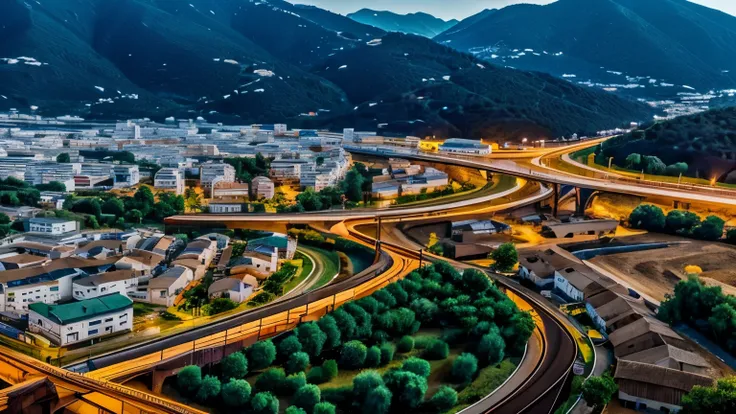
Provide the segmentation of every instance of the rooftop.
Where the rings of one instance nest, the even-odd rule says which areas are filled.
[[[89,319],[109,313],[121,311],[132,306],[133,302],[125,296],[116,293],[95,298],[61,305],[50,305],[38,302],[29,305],[29,309],[53,321],[62,325],[68,324]]]
[[[711,366],[704,358],[699,355],[668,344],[666,344],[631,354],[621,358],[626,360],[651,364],[656,364],[661,361],[667,359],[676,362],[672,368],[677,369],[680,363],[703,368],[707,368]]]
[[[116,271],[95,274],[74,281],[74,284],[85,286],[98,286],[105,283],[132,279],[136,276],[134,271],[130,270],[118,270]]]

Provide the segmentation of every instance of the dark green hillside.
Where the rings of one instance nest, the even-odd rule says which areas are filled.
[[[722,181],[736,183],[736,173],[732,172],[736,166],[736,107],[730,107],[677,118],[668,121],[656,123],[643,129],[605,141],[600,159],[604,160],[612,156],[616,165],[626,166],[626,159],[631,153],[645,156],[657,156],[667,165],[683,162],[688,164],[687,175],[709,179],[716,176]],[[732,173],[727,181],[726,174]],[[627,166],[635,169],[639,166]]]
[[[610,94],[576,86],[541,73],[522,72],[494,66],[417,36],[389,34],[376,46],[365,45],[355,49],[343,51],[329,58],[315,71],[342,88],[352,103],[376,113],[377,122],[397,122],[404,113],[411,118],[405,120],[425,119],[429,114],[452,126],[464,136],[481,137],[493,132],[498,124],[514,125],[513,130],[520,130],[519,125],[526,125],[534,131],[544,130],[546,136],[593,133],[606,127],[638,119],[647,119],[650,115],[649,107],[618,98]],[[396,112],[392,109],[380,113],[381,105],[394,105],[399,100],[411,110]]]
[[[327,29],[340,32],[342,37],[348,37],[354,39],[359,39],[368,40],[379,37],[385,34],[385,31],[373,26],[361,23],[341,15],[313,6],[294,4],[294,12],[303,18],[307,19]]]
[[[530,53],[505,63],[521,69],[537,69],[560,75],[561,65],[579,75],[584,68],[603,68],[633,76],[643,76],[698,88],[724,87],[729,88],[736,84],[736,17],[683,0],[561,0],[545,6],[523,5],[509,6],[488,15],[474,24],[445,32],[434,39],[460,50],[494,47],[499,49],[501,56],[510,50],[532,49],[540,55],[534,56]],[[561,56],[551,56],[557,52],[563,52]],[[541,54],[542,50],[551,54]]]

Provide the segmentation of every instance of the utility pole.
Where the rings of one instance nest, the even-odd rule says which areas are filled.
[[[423,249],[419,249],[419,268],[421,269],[423,266]]]

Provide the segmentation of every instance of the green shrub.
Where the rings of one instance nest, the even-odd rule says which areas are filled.
[[[323,332],[316,323],[313,322],[301,323],[297,329],[296,328],[298,338],[302,345],[302,351],[307,353],[310,357],[315,358],[319,356],[327,339],[327,335]]]
[[[308,384],[299,388],[292,399],[293,404],[303,409],[308,412],[311,412],[315,405],[319,403],[321,398],[321,394],[320,389],[318,386],[312,384]]]
[[[307,414],[307,412],[303,409],[299,407],[295,406],[290,406],[285,410],[285,414]]]
[[[414,347],[418,349],[426,349],[431,343],[437,339],[435,336],[425,335],[419,335],[421,336],[416,336],[414,339]]]
[[[517,368],[514,364],[507,360],[503,360],[500,365],[486,367],[479,372],[475,380],[462,390],[458,395],[459,402],[462,404],[471,404],[476,402],[485,397],[503,383],[513,372]]]
[[[367,348],[363,343],[357,340],[353,340],[344,344],[340,354],[340,366],[347,369],[357,369],[363,367],[364,365],[367,353]]]
[[[478,360],[474,355],[467,353],[463,353],[455,359],[452,366],[451,375],[453,381],[461,384],[470,382],[478,369]]]
[[[322,400],[333,404],[342,410],[348,412],[352,408],[353,394],[353,390],[351,386],[345,386],[347,387],[332,388],[328,388],[321,390]]]
[[[392,394],[390,390],[385,386],[381,385],[374,388],[369,391],[366,396],[365,399],[361,405],[361,414],[388,414],[391,406]]]
[[[384,385],[384,381],[378,372],[370,370],[362,372],[353,378],[353,399],[357,405],[361,405],[370,391],[371,390]]]
[[[410,336],[403,336],[400,340],[397,347],[397,351],[401,353],[407,353],[413,350],[414,346],[414,339]]]
[[[306,375],[306,379],[308,383],[313,384],[322,384],[328,382],[325,378],[324,370],[320,366],[316,366],[311,368]]]
[[[245,356],[240,352],[236,352],[223,358],[220,364],[221,370],[221,376],[223,380],[228,380],[232,378],[241,379],[245,377],[248,371],[248,362]]]
[[[322,402],[315,405],[313,410],[313,414],[335,414],[336,412],[336,406],[328,402]]]
[[[281,386],[283,382],[286,377],[284,370],[281,368],[271,368],[258,376],[254,385],[254,388],[259,392],[274,392]]]
[[[277,391],[279,395],[285,395],[283,396],[293,395],[296,391],[308,383],[307,382],[304,372],[299,372],[294,374],[287,376],[282,382]]]
[[[250,370],[259,370],[267,368],[274,362],[276,355],[276,348],[270,339],[266,340],[260,341],[250,346],[247,351]]]
[[[505,344],[502,337],[495,333],[490,333],[483,336],[479,344],[478,345],[476,355],[481,363],[490,365],[494,365],[500,362],[504,357]]]
[[[435,339],[429,343],[422,353],[423,357],[429,360],[439,360],[447,358],[449,354],[449,347],[447,343],[439,339]]]
[[[245,406],[250,399],[251,391],[251,386],[245,379],[231,379],[230,381],[222,385],[221,390],[222,399],[227,406],[237,408]]]
[[[180,391],[184,393],[193,393],[198,390],[202,383],[201,367],[194,365],[189,365],[180,370],[177,375],[177,385]]]
[[[304,352],[296,352],[290,356],[287,362],[286,367],[286,373],[289,374],[298,372],[303,371],[309,366],[310,360],[309,355]]]
[[[387,365],[392,361],[394,357],[395,349],[393,345],[389,343],[386,343],[380,346],[381,356],[381,365]]]
[[[258,392],[251,400],[251,408],[253,414],[278,414],[279,410],[279,400],[275,396],[268,392]]]
[[[330,381],[338,376],[338,363],[334,360],[325,360],[322,365],[323,373],[325,376],[326,381]]]
[[[428,361],[416,357],[412,357],[403,362],[401,369],[407,371],[414,373],[421,376],[425,378],[429,377],[431,371],[431,367]]]
[[[427,382],[425,378],[412,372],[401,370],[390,370],[385,374],[383,378],[386,385],[393,395],[392,404],[392,409],[398,409],[403,408],[413,410],[417,408],[423,400],[428,387]]]
[[[430,409],[435,412],[439,413],[444,412],[449,410],[457,404],[458,396],[457,392],[453,389],[447,386],[443,385],[438,390],[430,399],[427,404]]]
[[[203,378],[203,379],[200,387],[196,395],[197,400],[204,402],[208,400],[218,396],[221,390],[221,382],[217,377],[208,375]]]
[[[335,319],[330,315],[326,315],[321,317],[317,323],[320,329],[326,336],[326,341],[324,347],[328,349],[333,349],[337,347],[341,344],[341,332],[339,328]]]
[[[292,334],[280,342],[278,346],[278,353],[279,357],[283,360],[287,360],[293,354],[302,351],[302,346],[297,336]]]
[[[665,227],[666,219],[662,209],[657,206],[649,204],[643,204],[636,207],[629,216],[629,225],[634,228],[657,232],[662,231]]]
[[[374,368],[378,367],[381,363],[381,351],[379,347],[375,345],[369,348],[368,348],[365,360],[364,367],[369,368]]]

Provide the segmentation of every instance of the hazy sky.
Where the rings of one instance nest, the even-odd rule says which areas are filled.
[[[419,11],[426,12],[445,19],[457,18],[462,19],[487,8],[500,8],[510,4],[521,3],[546,4],[553,2],[552,0],[288,0],[294,3],[311,4],[343,14],[347,14],[363,8],[369,8],[379,10],[390,10],[402,14]],[[732,14],[736,16],[736,0],[691,0],[694,2]]]

